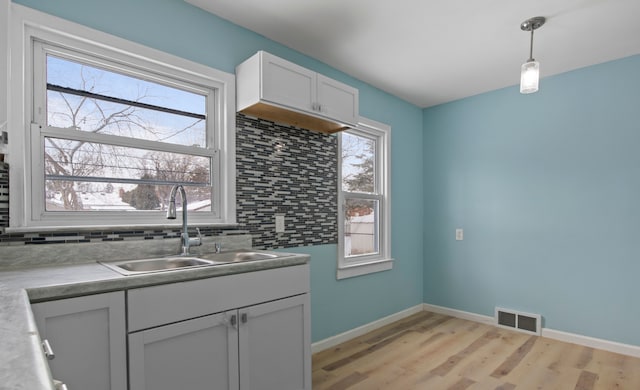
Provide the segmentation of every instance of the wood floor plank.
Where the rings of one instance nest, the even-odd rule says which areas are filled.
[[[593,359],[593,357],[594,349],[590,347],[583,347],[575,367],[579,369],[584,369]]]
[[[457,351],[463,348],[465,344],[471,343],[480,334],[468,332],[463,330],[453,331],[450,330],[442,339],[430,344],[421,345],[413,355],[407,357],[403,362],[404,366],[416,372],[424,372],[432,370],[441,365],[447,361],[447,355],[453,351]]]
[[[511,383],[505,383],[495,388],[495,390],[512,390],[516,389],[516,385],[515,385]]]
[[[448,390],[464,390],[468,388],[476,382],[467,378],[460,378],[456,383],[449,387],[448,386]]]
[[[443,376],[450,372],[454,367],[464,359],[477,351],[491,341],[499,337],[499,333],[495,330],[491,329],[482,336],[474,341],[462,350],[451,356],[443,363],[431,371],[432,373]]]
[[[499,366],[495,370],[491,375],[492,376],[498,378],[508,375],[522,360],[529,352],[537,340],[536,336],[531,336],[526,341]]]
[[[449,318],[442,316],[437,316],[433,313],[423,312],[428,314],[422,314],[414,315],[405,321],[398,322],[396,325],[388,327],[382,331],[376,332],[373,336],[366,339],[365,342],[369,344],[374,344],[379,342],[401,331],[410,329],[426,322],[431,319],[435,317],[437,321],[441,321],[443,322],[449,320]]]
[[[400,333],[398,333],[381,341],[378,343],[372,345],[365,349],[352,354],[341,359],[333,362],[322,367],[322,369],[328,371],[332,371],[342,367],[356,361],[369,354],[373,353],[378,350],[390,344],[399,338],[406,334],[407,331],[403,331]]]
[[[504,331],[500,331],[500,337],[490,341],[487,345],[477,351],[472,357],[455,369],[450,372],[451,375],[457,375],[470,378],[480,382],[487,378],[491,378],[490,375],[496,368],[496,356],[509,356],[512,352],[516,350],[518,345],[514,342],[514,338],[525,339],[524,335],[516,332]],[[490,382],[496,386],[506,383],[501,377],[501,380],[496,379],[495,382]]]
[[[552,389],[600,390],[621,389],[640,390],[640,359],[591,348],[511,331],[483,324],[426,312],[416,314],[319,353],[313,355],[312,379],[314,390],[413,390],[428,389],[477,390]]]
[[[346,376],[340,380],[333,384],[326,389],[330,390],[344,390],[350,388],[354,385],[366,379],[366,376],[356,371]]]
[[[467,389],[470,390],[490,390],[503,389],[508,390],[512,389],[512,385],[505,381],[494,378],[488,376],[483,378],[479,381],[477,381]]]
[[[374,388],[382,382],[386,382],[390,380],[394,377],[393,373],[395,369],[403,374],[408,369],[395,363],[405,356],[409,355],[419,348],[418,346],[424,338],[429,337],[429,334],[423,334],[418,332],[411,331],[407,332],[403,332],[397,336],[392,336],[375,345],[385,344],[371,353],[362,355],[348,364],[338,368],[333,372],[337,374],[345,373],[350,371],[357,367],[357,370],[369,378],[353,388]],[[395,376],[402,377],[402,375],[396,375]]]
[[[397,357],[393,360],[393,364],[400,366],[406,370],[406,375],[395,378],[389,382],[389,389],[397,389],[420,388],[430,383],[433,375],[428,371],[442,362],[442,351],[446,351],[452,349],[451,345],[456,345],[477,336],[472,333],[467,333],[468,328],[467,324],[455,321],[440,325],[442,326],[429,332],[432,332],[438,329],[438,333],[433,334],[417,345],[413,346],[410,350],[405,350],[402,355]],[[373,369],[380,370],[380,367],[374,366],[369,366]],[[461,331],[464,336],[462,339],[458,336]]]
[[[576,384],[574,388],[576,390],[593,390],[595,386],[598,376],[598,374],[583,370],[580,375]]]

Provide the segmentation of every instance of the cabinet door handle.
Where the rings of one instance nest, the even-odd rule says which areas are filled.
[[[42,341],[42,345],[45,356],[48,359],[46,360],[51,360],[55,359],[55,355],[49,342],[46,338],[45,340]]]
[[[246,324],[248,320],[248,318],[247,313],[242,313],[241,316],[241,322],[242,324]]]
[[[237,316],[234,314],[233,314],[230,319],[230,322],[231,326],[236,327],[237,323]]]

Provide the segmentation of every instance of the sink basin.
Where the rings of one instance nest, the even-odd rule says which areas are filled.
[[[197,254],[190,256],[172,256],[146,259],[109,262],[99,262],[103,265],[125,276],[149,273],[169,271],[235,263],[264,260],[290,256],[292,255],[287,253],[268,252],[242,249],[238,250],[224,251],[219,253]]]
[[[234,251],[196,255],[200,259],[204,259],[218,262],[231,263],[251,261],[271,259],[286,256],[287,254],[272,253],[266,252],[261,252],[249,250],[232,250]]]
[[[185,256],[173,256],[171,257],[166,257],[146,259],[115,262],[100,262],[104,265],[124,275],[129,275],[143,273],[158,272],[199,267],[213,265],[220,262],[193,257]]]

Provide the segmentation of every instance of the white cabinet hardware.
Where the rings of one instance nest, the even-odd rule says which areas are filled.
[[[51,360],[55,359],[55,355],[49,342],[46,338],[42,342],[43,351],[47,360]]]

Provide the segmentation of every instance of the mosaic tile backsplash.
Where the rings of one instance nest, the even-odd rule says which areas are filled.
[[[337,243],[337,141],[335,136],[327,135],[238,114],[236,126],[237,202],[237,219],[239,226],[233,229],[201,228],[202,234],[206,236],[250,233],[253,237],[253,244],[255,248],[269,249]],[[85,243],[103,241],[146,240],[180,237],[180,229],[135,229],[65,232],[47,232],[0,234],[0,245],[17,245],[69,243]],[[8,200],[8,168],[7,164],[0,166],[0,227],[8,225],[8,202],[2,203],[5,191]],[[285,233],[275,233],[275,215],[283,215],[285,220]]]
[[[9,226],[9,167],[7,163],[0,161],[0,227],[5,227]]]
[[[253,234],[254,246],[261,248],[280,248],[337,243],[337,137],[278,124],[268,121],[238,114],[236,126],[237,202],[237,218],[242,227]],[[275,233],[275,218],[277,214],[285,216],[285,233]]]

